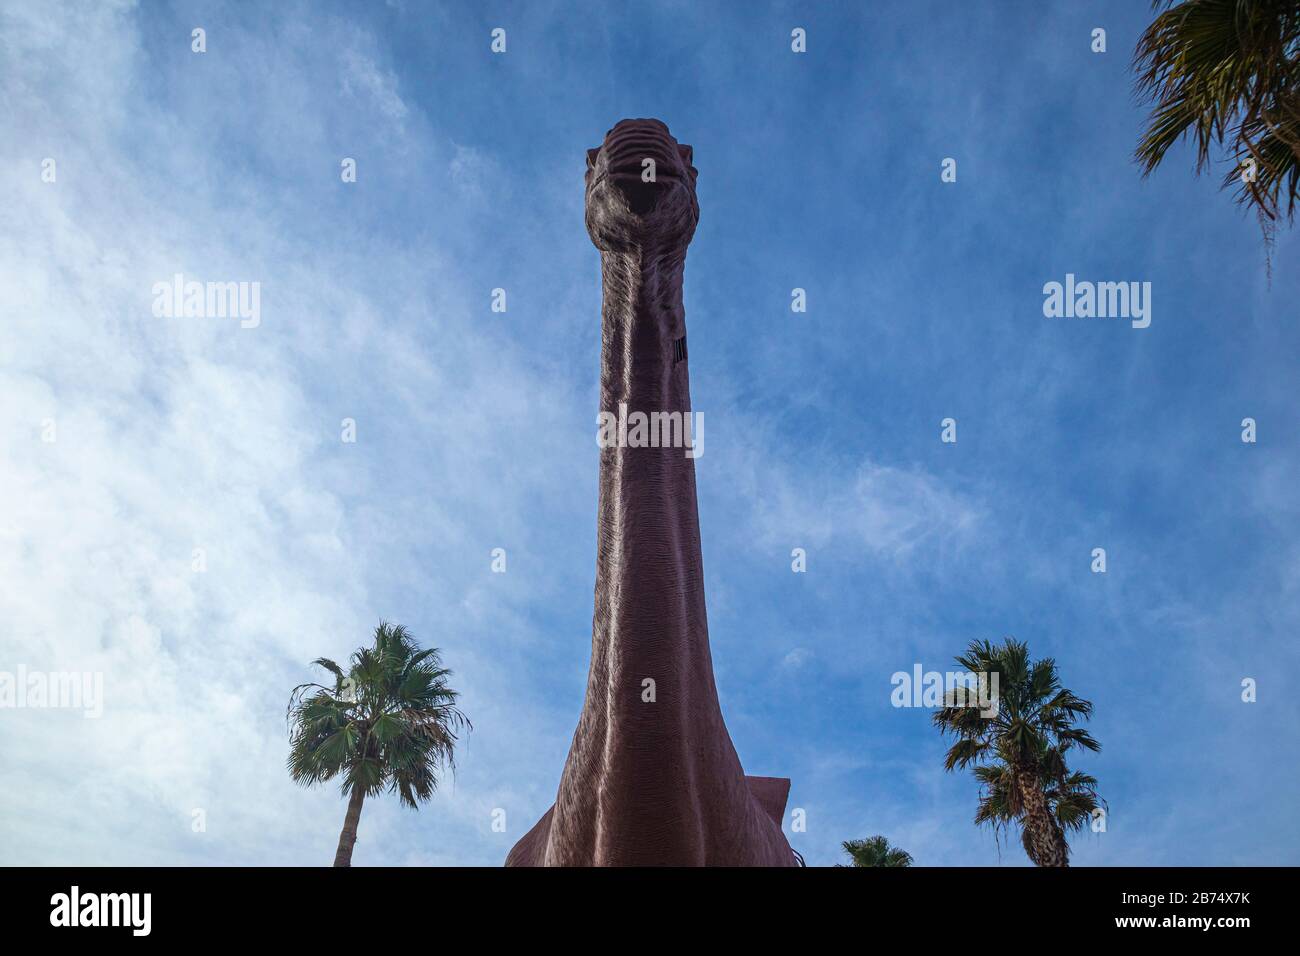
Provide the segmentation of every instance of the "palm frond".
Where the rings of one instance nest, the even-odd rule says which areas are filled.
[[[912,865],[913,859],[910,854],[900,848],[891,846],[887,838],[880,834],[866,839],[846,841],[842,843],[843,849],[850,858],[852,867],[908,867]]]
[[[1007,637],[1000,645],[974,641],[957,660],[958,667],[999,674],[999,714],[985,719],[977,708],[941,707],[931,718],[940,731],[956,738],[944,757],[946,771],[971,767],[980,788],[975,824],[991,826],[999,836],[1011,827],[1021,825],[1026,812],[1024,787],[1041,790],[1049,813],[1063,832],[1077,831],[1088,824],[1096,807],[1105,805],[1096,792],[1096,779],[1069,768],[1067,756],[1075,747],[1098,752],[1100,743],[1075,722],[1092,718],[1093,705],[1062,685],[1055,659],[1030,660],[1027,644]],[[1023,842],[1031,859],[1040,863],[1022,825]]]
[[[472,730],[472,724],[456,704],[460,695],[447,684],[452,672],[442,666],[438,648],[421,648],[406,627],[379,622],[371,645],[358,648],[350,657],[347,671],[326,657],[312,662],[334,675],[334,687],[311,683],[299,685],[291,692],[286,718],[290,731],[289,771],[293,780],[309,787],[339,776],[345,794],[360,787],[368,796],[388,789],[397,793],[405,806],[416,807],[433,796],[443,769],[455,772],[455,753],[461,734]],[[346,685],[350,692],[345,699],[342,692]]]
[[[1237,201],[1256,207],[1267,222],[1283,213],[1283,196],[1288,220],[1293,216],[1300,182],[1296,167],[1300,159],[1300,4],[1289,0],[1156,0],[1155,9],[1165,8],[1141,35],[1134,56],[1137,94],[1155,103],[1135,155],[1144,175],[1150,174],[1180,139],[1192,139],[1197,173],[1205,171],[1217,149],[1234,164],[1224,178],[1223,188],[1236,188]],[[1244,161],[1253,160],[1253,177],[1242,176]]]

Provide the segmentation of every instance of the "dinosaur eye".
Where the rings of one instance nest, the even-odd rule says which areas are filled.
[[[682,361],[686,360],[687,356],[686,337],[682,336],[674,340],[674,365]]]

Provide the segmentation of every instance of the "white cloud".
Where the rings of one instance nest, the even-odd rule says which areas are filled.
[[[344,68],[343,87],[346,92],[369,100],[383,116],[399,124],[406,117],[408,110],[398,91],[397,77],[390,71],[379,69],[373,60],[354,49],[350,49],[343,52],[343,64]]]
[[[789,669],[796,670],[801,668],[811,659],[812,654],[807,648],[801,647],[796,647],[789,652],[782,660],[782,666]]]
[[[759,541],[774,545],[821,547],[836,539],[883,560],[903,561],[919,548],[936,549],[970,543],[985,513],[972,496],[951,487],[921,468],[900,468],[866,461],[847,477],[836,468],[800,467],[803,462],[773,456],[761,465],[755,463],[751,475],[753,528]]]

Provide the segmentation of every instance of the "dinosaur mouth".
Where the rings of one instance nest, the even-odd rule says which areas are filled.
[[[630,150],[620,150],[619,155],[610,159],[606,171],[597,181],[606,180],[623,194],[631,210],[638,215],[643,215],[655,208],[661,195],[680,181],[681,177],[674,163],[659,150],[634,147]],[[647,171],[653,169],[653,179],[646,180]],[[648,165],[645,160],[653,160],[653,166]]]
[[[589,191],[605,184],[617,191],[631,213],[639,217],[645,217],[682,190],[683,186],[691,188],[690,147],[681,146],[663,123],[654,120],[634,119],[621,121],[608,131],[599,150],[588,150]]]
[[[661,197],[679,184],[681,177],[674,171],[663,168],[656,162],[654,181],[643,180],[643,168],[639,160],[634,163],[624,163],[610,169],[592,181],[590,188],[594,188],[606,182],[623,195],[630,210],[638,216],[643,216],[653,211],[657,206]]]

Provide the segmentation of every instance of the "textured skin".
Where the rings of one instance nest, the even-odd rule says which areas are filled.
[[[600,451],[597,559],[592,654],[586,699],[553,807],[510,852],[506,865],[588,866],[625,865],[794,865],[794,858],[780,827],[789,781],[745,776],[720,712],[709,649],[693,460],[679,447],[606,447]],[[691,411],[686,360],[676,361],[674,341],[686,335],[682,297],[683,262],[699,216],[690,147],[680,146],[659,120],[624,120],[609,131],[601,148],[588,152],[585,223],[601,255],[603,287],[600,407],[602,411]],[[642,159],[655,158],[657,183],[641,182]],[[644,679],[655,680],[655,702],[643,701]]]

